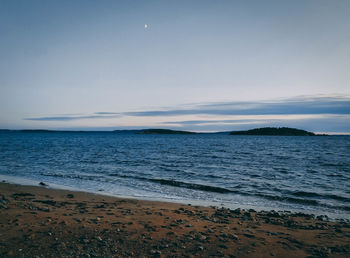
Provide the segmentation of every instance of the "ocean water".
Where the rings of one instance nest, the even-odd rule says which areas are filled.
[[[126,196],[138,198],[213,205],[217,206],[298,211],[319,214],[326,214],[331,217],[350,218],[350,136],[303,137],[283,136],[236,136],[212,134],[186,135],[143,135],[107,132],[0,132],[0,176],[8,176],[43,182],[93,192],[98,192],[118,196]]]

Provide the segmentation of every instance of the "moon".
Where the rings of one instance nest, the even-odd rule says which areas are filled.
[[[146,24],[144,24],[144,28],[147,29],[148,27],[148,25]]]

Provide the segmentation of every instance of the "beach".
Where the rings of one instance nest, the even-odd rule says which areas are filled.
[[[237,209],[233,210],[216,207],[203,207],[166,202],[149,201],[114,197],[82,192],[52,189],[45,186],[28,186],[0,183],[0,224],[1,230],[0,257],[169,257],[333,257],[350,257],[350,225],[348,221],[329,221],[326,217],[297,213],[247,210]]]
[[[268,1],[255,0],[245,1],[110,1],[66,1],[0,1],[0,258],[93,257],[164,257],[287,258],[350,257],[350,32],[350,0]]]

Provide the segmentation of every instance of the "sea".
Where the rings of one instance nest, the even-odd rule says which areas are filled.
[[[224,134],[162,135],[154,135],[114,132],[70,132],[0,131],[0,180],[8,182],[19,182],[25,184],[44,182],[50,187],[77,190],[122,197],[175,202],[197,205],[264,210],[287,211],[327,215],[331,218],[350,219],[350,136],[236,136]]]

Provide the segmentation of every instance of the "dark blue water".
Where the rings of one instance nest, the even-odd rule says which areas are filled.
[[[60,132],[50,133],[0,132],[0,176],[13,176],[95,192],[101,191],[108,194],[194,203],[199,202],[230,207],[247,207],[282,210],[294,210],[332,215],[349,218],[350,212],[350,136],[307,137],[203,135],[144,135],[95,132],[76,133]]]

